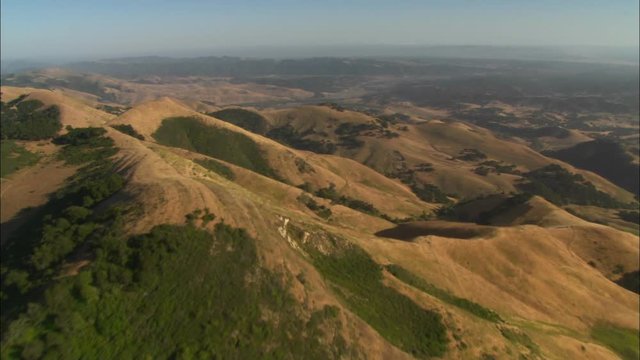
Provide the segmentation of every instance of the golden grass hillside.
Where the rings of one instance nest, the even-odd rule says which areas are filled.
[[[375,359],[410,359],[411,355],[401,351],[353,311],[319,270],[301,244],[308,240],[320,250],[323,237],[335,236],[361,248],[380,265],[399,265],[435,287],[495,312],[502,320],[498,322],[487,321],[443,299],[402,281],[385,270],[381,279],[385,285],[404,295],[423,308],[437,311],[446,326],[449,343],[444,359],[495,357],[502,360],[520,357],[559,359],[571,358],[616,359],[616,354],[591,337],[591,329],[603,321],[618,327],[638,330],[639,304],[638,295],[614,283],[619,265],[626,271],[638,270],[639,240],[632,235],[578,219],[540,198],[534,197],[513,214],[500,219],[502,227],[443,221],[418,222],[411,224],[418,235],[401,240],[374,235],[395,225],[391,223],[321,199],[315,199],[333,210],[330,219],[320,218],[297,200],[302,190],[294,186],[306,182],[322,187],[334,182],[339,192],[370,202],[383,212],[397,216],[417,214],[435,207],[417,199],[407,186],[365,166],[354,153],[354,160],[334,155],[321,155],[293,149],[220,120],[197,113],[178,100],[164,98],[139,105],[106,123],[89,123],[85,125],[103,126],[120,151],[114,157],[118,172],[126,178],[125,188],[108,201],[125,203],[133,207],[126,230],[130,234],[144,233],[158,224],[184,224],[186,215],[197,209],[207,208],[217,216],[215,221],[242,227],[255,237],[261,265],[282,275],[295,299],[308,313],[329,304],[340,309],[340,331],[348,343],[358,347],[361,357]],[[204,155],[155,143],[152,136],[164,119],[176,116],[196,116],[205,124],[243,134],[258,144],[271,165],[288,184],[225,162],[234,175],[233,181],[196,164]],[[449,158],[468,146],[477,146],[493,158],[523,160],[521,166],[539,166],[549,160],[526,149],[494,138],[489,134],[465,125],[433,122],[415,125],[401,138],[377,140],[378,153],[402,151],[407,162],[432,161],[436,172],[461,164]],[[146,137],[144,142],[109,127],[117,124],[129,124]],[[87,111],[85,106],[62,97],[53,97],[50,101]],[[302,159],[315,171],[302,173],[296,165],[296,159]],[[293,240],[293,226],[303,229],[301,237]],[[447,176],[468,177],[467,168]],[[473,192],[478,186],[462,185]],[[24,89],[9,90],[18,96]],[[366,120],[354,114],[354,122]],[[43,90],[30,90],[35,97]]]
[[[69,125],[75,127],[98,126],[103,125],[113,117],[113,115],[106,113],[95,108],[94,105],[81,97],[75,96],[60,90],[50,90],[30,88],[23,88],[6,86],[2,86],[0,90],[2,94],[3,101],[8,101],[24,94],[28,94],[27,99],[32,99],[41,101],[45,106],[54,105],[58,106],[60,110],[61,120],[63,126]]]
[[[514,181],[518,178],[507,173],[480,175],[474,171],[482,161],[490,160],[497,161],[504,165],[515,165],[517,170],[524,172],[529,171],[551,164],[560,164],[571,171],[582,175],[599,189],[625,202],[633,201],[633,195],[592,172],[578,169],[559,161],[544,156],[521,143],[495,137],[490,131],[477,126],[465,123],[437,120],[430,120],[409,124],[401,123],[388,125],[386,130],[396,133],[396,137],[387,137],[371,131],[361,133],[357,138],[363,142],[362,146],[352,147],[338,146],[336,154],[353,159],[385,174],[404,169],[410,169],[425,163],[431,164],[433,171],[416,173],[417,178],[426,183],[434,184],[448,194],[454,194],[461,199],[484,194],[515,191]],[[359,112],[332,108],[327,106],[304,106],[296,108],[267,110],[261,112],[269,121],[273,127],[290,125],[299,133],[310,139],[329,139],[339,145],[340,139],[333,131],[342,124],[362,124],[379,125],[380,121],[372,116]],[[474,149],[484,154],[487,158],[481,160],[467,161],[459,158],[464,149]]]
[[[163,120],[172,117],[196,117],[206,125],[229,130],[247,136],[257,144],[264,153],[271,167],[290,184],[299,185],[307,182],[318,188],[328,186],[333,182],[341,193],[356,198],[365,198],[377,208],[386,214],[397,217],[404,217],[432,210],[434,206],[421,201],[403,184],[398,181],[390,179],[361,164],[346,158],[328,155],[323,155],[291,149],[265,137],[247,131],[232,124],[195,112],[177,100],[166,98],[147,102],[133,108],[109,122],[110,125],[129,124],[149,140],[153,140],[153,134],[161,125]],[[308,172],[300,171],[298,164],[302,160],[312,168]]]

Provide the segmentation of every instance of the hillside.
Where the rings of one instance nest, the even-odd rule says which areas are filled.
[[[637,162],[635,162],[633,156],[628,154],[626,150],[618,143],[612,141],[608,141],[604,139],[581,143],[566,149],[549,152],[546,155],[559,159],[579,168],[589,170],[602,176],[621,187],[637,195],[639,190],[637,185],[640,181],[640,168]]]
[[[299,148],[332,153],[358,161],[381,173],[397,178],[414,187],[418,195],[422,186],[429,185],[435,186],[442,193],[462,199],[490,193],[507,193],[516,191],[515,185],[523,172],[534,170],[557,162],[538,153],[526,146],[513,141],[497,138],[488,130],[469,124],[439,120],[419,121],[391,115],[373,115],[325,106],[308,106],[299,108],[262,112],[270,120],[271,130],[265,134],[283,143]],[[633,201],[633,194],[614,185],[597,175],[562,164],[571,171],[582,175],[599,189],[612,195],[623,202]],[[289,140],[275,130],[288,128]]]
[[[186,102],[165,97],[138,104],[116,116],[57,91],[3,87],[3,102],[24,94],[61,108],[60,122],[73,127],[46,141],[44,158],[11,174],[2,183],[3,229],[23,207],[37,207],[31,218],[3,235],[2,267],[2,358],[66,357],[71,358],[346,358],[393,359],[428,358],[574,358],[613,359],[634,354],[634,335],[638,330],[638,295],[615,282],[640,269],[639,237],[577,218],[537,195],[488,214],[486,224],[445,220],[424,220],[448,203],[485,194],[514,192],[523,174],[555,163],[582,175],[610,197],[627,201],[631,195],[600,177],[547,158],[523,145],[497,138],[489,131],[459,122],[411,121],[386,124],[368,114],[319,106],[263,111],[267,132],[243,130],[248,122],[223,120],[193,110]],[[288,126],[313,146],[322,138],[336,145],[332,153],[291,145],[293,137],[269,131]],[[484,160],[513,165],[520,173],[479,175],[474,171]],[[510,196],[502,195],[472,208],[490,212]],[[429,183],[451,196],[424,201]],[[51,176],[46,189],[28,178]],[[19,202],[5,215],[5,201]],[[27,150],[38,149],[37,142],[25,141]],[[73,112],[85,115],[71,122]],[[33,200],[19,198],[33,192]]]

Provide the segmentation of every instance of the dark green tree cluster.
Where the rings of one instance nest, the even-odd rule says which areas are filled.
[[[25,100],[26,96],[22,96],[8,103],[0,102],[0,133],[2,139],[35,140],[47,139],[55,136],[62,127],[60,120],[60,112],[57,106],[52,106],[42,109],[44,105],[40,100]]]
[[[322,218],[327,219],[331,217],[332,213],[330,209],[323,205],[319,204],[311,197],[303,193],[296,199],[302,203],[309,209],[315,213]]]
[[[581,175],[571,173],[557,164],[553,164],[524,174],[524,176],[528,181],[519,183],[517,186],[521,191],[540,196],[557,205],[575,204],[582,205],[591,205],[609,208],[618,208],[632,206],[629,204],[625,204],[615,199],[608,194],[596,189],[594,185],[586,180]]]
[[[2,316],[3,322],[18,312],[23,311],[27,301],[38,297],[50,282],[57,277],[60,267],[70,256],[84,248],[107,231],[117,214],[117,210],[96,210],[97,206],[117,192],[124,186],[124,178],[114,171],[114,164],[106,157],[91,157],[80,163],[74,156],[74,164],[84,164],[63,188],[54,194],[47,204],[37,210],[34,216],[12,234],[2,251]],[[57,140],[66,144],[61,154],[76,153],[70,149],[78,147],[87,149],[94,146],[110,148],[110,154],[117,151],[110,139],[102,137],[103,132],[92,129],[74,129]]]
[[[212,233],[191,225],[163,225],[156,227],[149,233],[127,239],[116,226],[95,242],[95,260],[77,275],[59,279],[46,290],[41,300],[30,304],[27,310],[8,326],[8,331],[3,334],[2,358],[86,358],[119,359],[127,358],[220,359],[294,358],[323,359],[347,356],[349,350],[344,339],[337,332],[339,328],[338,309],[329,305],[312,313],[310,317],[302,316],[282,277],[259,266],[254,240],[245,231],[219,223]]]
[[[413,182],[409,184],[411,189],[418,198],[426,202],[433,203],[442,203],[446,204],[452,202],[445,193],[436,186],[432,184],[428,184]]]
[[[331,183],[328,187],[319,189],[315,191],[315,195],[319,197],[331,200],[333,203],[342,205],[367,214],[375,216],[382,216],[381,212],[368,202],[356,199],[339,194],[336,189],[335,184]]]
[[[460,151],[458,156],[454,157],[454,159],[470,162],[473,162],[482,160],[487,159],[487,155],[476,149],[468,148],[466,148]]]
[[[118,124],[111,126],[115,129],[123,133],[138,139],[141,140],[145,140],[144,136],[139,133],[129,124]]]
[[[619,211],[617,214],[619,218],[625,221],[640,225],[640,212],[638,211]]]
[[[91,127],[85,128],[74,128],[67,126],[67,133],[58,137],[54,138],[53,142],[58,145],[62,145],[63,147],[58,156],[68,164],[81,164],[96,161],[104,161],[111,156],[115,154],[117,150],[113,145],[113,140],[105,136],[106,132],[104,128]]]

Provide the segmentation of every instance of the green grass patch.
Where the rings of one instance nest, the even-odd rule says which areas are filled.
[[[429,283],[405,269],[397,265],[392,264],[385,267],[392,275],[409,285],[437,298],[442,301],[457,307],[485,320],[497,323],[503,321],[497,313],[478,304],[466,299],[458,297]]]
[[[640,336],[637,330],[621,328],[608,324],[599,324],[592,328],[591,335],[595,340],[605,345],[614,351],[624,360],[637,360],[640,356]]]
[[[499,328],[499,329],[503,337],[513,343],[521,345],[529,349],[532,354],[539,354],[540,352],[539,346],[535,343],[531,339],[527,334],[519,330],[508,328],[503,326]]]
[[[2,140],[0,143],[0,177],[4,177],[20,169],[33,165],[38,161],[39,157],[38,155],[30,152],[14,141],[10,140]]]
[[[218,161],[211,159],[195,159],[194,162],[202,166],[207,169],[216,173],[227,179],[232,181],[235,179],[235,175],[233,171],[227,166]]]
[[[159,142],[164,145],[182,148],[226,161],[275,179],[279,179],[275,171],[269,166],[268,162],[264,157],[258,145],[248,137],[242,134],[225,129],[207,125],[194,117],[175,117],[163,120],[162,124],[152,136]]]
[[[422,308],[409,298],[382,283],[382,268],[369,257],[365,251],[340,239],[329,235],[321,239],[313,239],[301,245],[311,257],[314,265],[346,305],[357,315],[369,324],[382,336],[395,346],[418,358],[428,358],[444,355],[448,341],[445,328],[440,314],[435,311]],[[328,255],[313,248],[321,241],[326,241],[322,248],[335,248]]]

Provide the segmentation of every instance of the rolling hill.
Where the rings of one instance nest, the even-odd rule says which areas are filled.
[[[39,161],[2,179],[3,222],[2,265],[2,358],[37,358],[47,354],[60,357],[287,358],[550,358],[614,359],[633,356],[640,313],[637,293],[616,283],[623,277],[640,269],[638,236],[578,218],[539,196],[501,206],[528,172],[554,164],[579,174],[608,196],[628,203],[634,196],[599,176],[546,157],[521,144],[497,138],[488,130],[460,122],[403,120],[388,122],[364,113],[321,106],[263,110],[251,118],[267,131],[247,131],[247,121],[229,119],[229,114],[200,113],[185,101],[165,97],[140,103],[118,115],[109,114],[72,92],[2,87],[2,102],[24,95],[59,107],[61,124],[71,126],[45,145]],[[488,212],[482,225],[472,213],[465,222],[427,219],[446,206],[464,206],[464,198],[484,202],[470,207]],[[36,207],[28,218],[5,235],[4,227],[26,206]],[[334,151],[313,151],[322,140],[332,143]],[[486,176],[475,172],[479,166],[494,168]],[[33,177],[50,179],[45,190]],[[33,192],[39,198],[27,201],[19,196]],[[26,149],[38,149],[37,142],[25,142]],[[5,217],[6,201],[15,203]],[[117,125],[129,125],[131,130],[119,131]],[[439,188],[445,198],[433,195]]]

